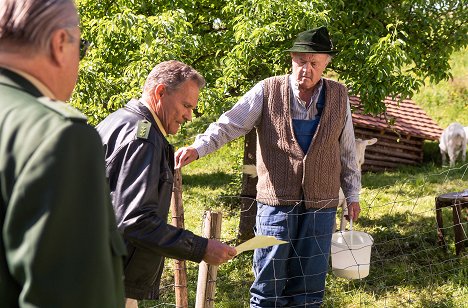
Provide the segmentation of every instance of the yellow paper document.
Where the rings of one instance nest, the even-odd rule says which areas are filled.
[[[237,254],[235,255],[238,255],[243,252],[248,250],[252,250],[258,248],[264,248],[270,246],[284,244],[289,242],[277,239],[273,236],[257,235],[251,239],[235,247]]]

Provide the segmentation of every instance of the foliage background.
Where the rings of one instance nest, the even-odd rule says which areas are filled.
[[[289,47],[299,32],[321,25],[327,25],[337,49],[341,51],[330,65],[330,72],[347,84],[353,94],[359,94],[367,111],[377,113],[383,110],[382,99],[388,95],[410,96],[421,87],[426,79],[436,82],[450,77],[448,60],[452,52],[466,46],[468,39],[468,11],[464,0],[427,0],[393,1],[353,0],[349,1],[331,0],[292,1],[280,0],[183,0],[165,1],[143,0],[77,0],[83,37],[93,42],[88,54],[82,63],[79,81],[71,102],[89,116],[91,124],[96,124],[109,113],[122,106],[132,97],[139,97],[146,76],[157,63],[171,59],[179,60],[191,65],[205,76],[208,85],[201,95],[197,114],[216,116],[229,108],[255,83],[269,76],[287,73],[290,66],[288,53],[282,52]]]
[[[441,81],[436,84],[432,83],[428,83],[415,94],[413,98],[415,102],[425,110],[428,115],[438,123],[442,128],[446,128],[451,122],[458,122],[465,126],[468,126],[468,48],[453,53],[449,63],[451,68],[450,73],[452,77],[450,79]]]
[[[132,97],[139,97],[146,75],[160,61],[175,59],[188,63],[201,72],[207,80],[207,86],[202,92],[196,119],[172,139],[176,146],[188,145],[196,133],[202,131],[205,125],[234,104],[253,84],[268,76],[287,73],[290,66],[288,55],[282,51],[289,47],[298,32],[324,24],[328,26],[336,46],[341,51],[334,60],[328,75],[346,82],[353,94],[360,94],[368,112],[382,111],[380,103],[385,95],[415,95],[414,100],[443,127],[456,120],[468,127],[467,66],[467,19],[466,1],[418,0],[410,1],[370,0],[330,1],[234,0],[230,1],[194,0],[157,1],[153,0],[78,0],[83,36],[93,43],[81,67],[80,78],[71,102],[88,115],[91,123],[96,124],[110,112],[122,106]],[[377,258],[368,280],[346,282],[328,274],[325,307],[463,307],[468,300],[468,267],[466,255],[458,258],[453,255],[453,234],[447,228],[449,250],[446,254],[437,248],[433,205],[437,194],[466,187],[467,166],[458,164],[456,170],[447,170],[439,166],[437,144],[427,144],[426,163],[419,167],[363,176],[362,204],[365,211],[364,218],[354,227],[372,233],[379,246]],[[184,168],[183,174],[186,227],[201,235],[200,221],[205,209],[223,211],[222,241],[234,244],[239,221],[238,198],[240,187],[243,142],[239,139]],[[220,267],[217,283],[216,307],[248,307],[248,289],[253,278],[251,271],[251,254],[247,253]],[[140,307],[174,307],[172,271],[168,260],[164,277],[161,301],[141,301]],[[189,262],[190,306],[194,304],[197,266]],[[444,221],[451,221],[451,212],[444,211]]]

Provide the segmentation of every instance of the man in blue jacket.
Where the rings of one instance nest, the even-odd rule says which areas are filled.
[[[208,239],[195,235],[190,231],[167,224],[167,219],[172,193],[174,166],[174,149],[166,139],[166,134],[176,134],[183,122],[191,120],[193,109],[197,106],[199,91],[205,84],[204,78],[191,67],[178,61],[167,61],[156,65],[147,78],[141,98],[132,100],[124,107],[111,114],[98,125],[97,129],[101,136],[104,144],[107,175],[110,185],[113,206],[116,214],[118,227],[123,234],[129,254],[125,262],[125,287],[128,307],[136,307],[136,301],[131,299],[157,299],[159,295],[159,284],[164,265],[164,257],[183,259],[198,262],[203,260],[209,264],[218,265],[231,259],[236,253],[234,248],[215,240]]]

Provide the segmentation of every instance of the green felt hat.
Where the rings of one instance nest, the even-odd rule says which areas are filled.
[[[333,50],[333,45],[330,39],[327,27],[323,26],[321,27],[309,30],[299,33],[294,43],[292,48],[284,50],[288,52],[309,53],[322,53],[334,55],[339,51]]]

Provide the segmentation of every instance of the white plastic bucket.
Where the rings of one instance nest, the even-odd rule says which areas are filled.
[[[368,233],[357,231],[341,231],[333,234],[331,247],[332,269],[333,273],[338,277],[350,279],[361,279],[368,276],[369,272],[371,252],[371,248],[373,244],[373,238]]]

